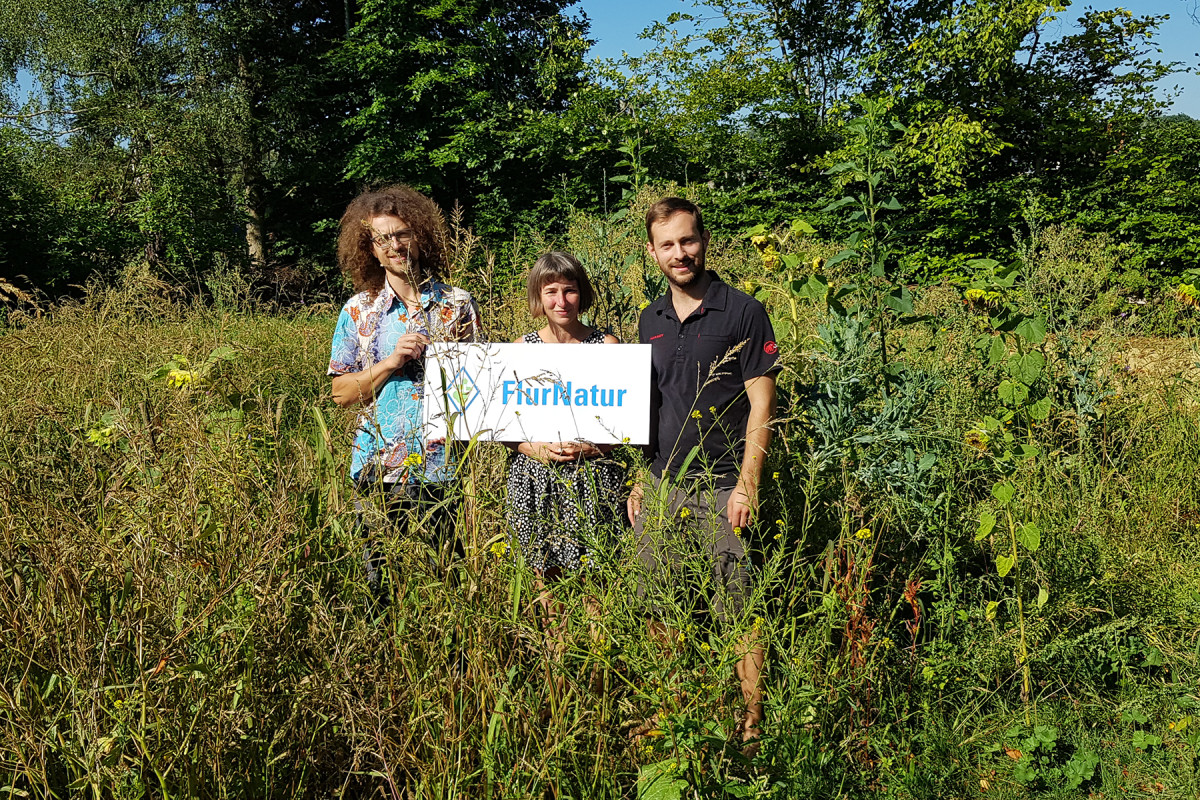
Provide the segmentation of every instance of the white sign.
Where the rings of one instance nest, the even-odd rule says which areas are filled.
[[[454,440],[535,441],[584,441],[601,444],[623,443],[648,444],[651,378],[651,346],[638,344],[590,345],[570,344],[472,344],[451,342],[430,344],[426,350],[425,417],[431,439],[443,436]]]

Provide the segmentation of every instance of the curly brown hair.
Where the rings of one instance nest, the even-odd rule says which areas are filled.
[[[443,212],[431,199],[407,186],[394,185],[362,193],[349,204],[341,219],[338,246],[338,260],[341,270],[350,277],[356,292],[366,292],[373,298],[382,290],[386,273],[374,254],[369,220],[380,216],[393,216],[403,220],[413,229],[418,255],[418,264],[422,279],[440,279],[446,271],[445,245],[447,233]]]

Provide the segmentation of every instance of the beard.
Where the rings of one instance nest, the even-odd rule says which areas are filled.
[[[687,263],[688,271],[682,272],[670,265],[660,268],[669,283],[677,287],[682,288],[689,286],[702,276],[705,271],[704,258],[699,258]]]

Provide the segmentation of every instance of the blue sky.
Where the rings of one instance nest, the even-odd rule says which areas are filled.
[[[585,11],[591,21],[591,37],[597,41],[590,54],[598,58],[618,58],[623,50],[635,55],[645,51],[650,43],[637,38],[641,31],[655,21],[664,19],[674,11],[686,12],[692,9],[692,0],[582,0],[575,6]],[[1087,4],[1097,8],[1123,7],[1140,16],[1170,14],[1170,20],[1161,26],[1156,40],[1163,53],[1157,57],[1164,61],[1181,61],[1185,66],[1197,69],[1200,65],[1200,26],[1189,17],[1188,9],[1197,5],[1196,0],[1091,0],[1091,2],[1075,2],[1050,29],[1052,34],[1057,30],[1065,33]],[[1164,94],[1178,85],[1183,92],[1174,101],[1173,111],[1185,113],[1200,119],[1200,75],[1181,73],[1170,77],[1159,85]]]

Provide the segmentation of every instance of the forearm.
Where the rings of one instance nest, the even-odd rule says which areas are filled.
[[[772,431],[770,425],[775,412],[776,404],[775,382],[773,376],[765,376],[746,383],[747,393],[751,402],[745,430],[745,447],[738,481],[752,497],[758,489],[772,435]]]
[[[396,369],[393,359],[389,357],[369,367],[363,371],[334,376],[332,382],[332,394],[334,402],[345,409],[373,401],[378,391]]]
[[[770,442],[772,433],[769,426],[770,414],[765,414],[758,420],[753,413],[748,422],[745,449],[739,474],[739,481],[748,491],[756,493],[758,489]]]

